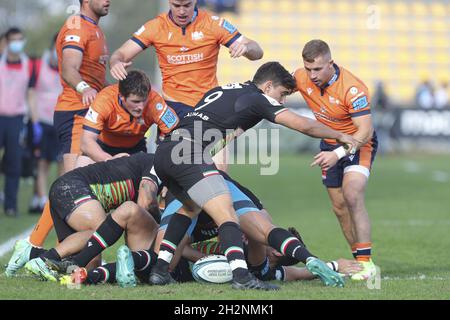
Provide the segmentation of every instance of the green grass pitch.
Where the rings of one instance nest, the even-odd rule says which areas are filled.
[[[142,285],[132,289],[123,289],[115,286],[107,285],[71,290],[53,283],[40,282],[22,272],[15,278],[9,279],[4,276],[4,264],[8,261],[9,253],[0,259],[0,299],[157,299],[231,299],[442,299],[450,299],[450,257],[448,253],[450,246],[450,179],[450,156],[412,155],[378,157],[369,183],[366,200],[373,227],[373,244],[374,261],[381,269],[380,289],[368,289],[367,284],[348,281],[343,289],[323,287],[319,280],[281,284],[282,289],[278,292],[233,291],[229,285],[207,285],[195,283],[157,287]],[[244,185],[250,188],[260,197],[277,225],[297,227],[312,252],[326,260],[342,257],[351,258],[350,253],[330,206],[325,190],[320,181],[320,171],[316,168],[310,168],[311,155],[286,155],[281,157],[280,172],[274,176],[259,176],[257,166],[232,166],[232,175]],[[38,217],[22,213],[22,217],[16,220],[0,215],[0,244],[34,224]],[[21,194],[21,207],[23,213],[26,206],[30,187],[26,186]],[[113,261],[117,245],[104,253],[106,261]],[[45,243],[51,247],[56,241],[53,233]]]

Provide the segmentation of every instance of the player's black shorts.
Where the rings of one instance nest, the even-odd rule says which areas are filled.
[[[145,139],[141,139],[134,147],[128,148],[119,148],[110,146],[104,143],[100,140],[97,140],[97,142],[103,151],[104,151],[112,156],[114,156],[121,153],[135,154],[139,152],[142,152],[147,153],[146,143]]]
[[[97,199],[86,182],[80,177],[76,175],[68,173],[55,181],[51,187],[49,195],[50,209],[59,243],[75,232],[77,232],[66,223],[68,219],[75,209],[76,209],[85,202]]]
[[[182,202],[190,199],[187,193],[195,184],[207,177],[220,174],[212,159],[203,159],[203,148],[200,146],[185,140],[179,141],[170,141],[168,137],[160,143],[155,155],[154,166],[156,173],[165,186],[173,193],[176,198]],[[180,153],[175,151],[180,150]],[[185,151],[189,153],[182,153]]]

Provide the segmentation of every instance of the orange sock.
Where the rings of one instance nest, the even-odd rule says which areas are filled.
[[[53,222],[51,217],[49,201],[46,202],[43,212],[39,220],[30,236],[30,242],[33,246],[42,247],[47,237],[53,226]]]
[[[365,242],[361,243],[355,243],[355,245],[357,253],[356,260],[362,262],[366,262],[370,261],[371,257],[371,249],[372,243],[370,242]]]

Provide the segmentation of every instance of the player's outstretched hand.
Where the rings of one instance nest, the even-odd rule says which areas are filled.
[[[363,270],[362,266],[358,261],[354,260],[343,259],[339,259],[337,260],[338,266],[338,272],[343,274],[350,275],[357,273]]]
[[[235,41],[229,48],[229,50],[231,58],[236,58],[240,57],[244,55],[248,52],[249,48],[247,43],[244,43],[240,41]]]
[[[118,81],[125,80],[128,74],[127,70],[125,69],[128,68],[130,65],[131,67],[132,62],[122,62],[120,61],[111,66],[110,71],[112,77]]]
[[[339,159],[336,153],[332,151],[322,151],[314,157],[314,161],[311,163],[311,167],[317,166],[321,166],[322,170],[327,170],[336,164]]]
[[[358,146],[359,146],[363,143],[352,136],[347,134],[342,133],[340,139],[339,137],[338,141],[344,144],[346,146],[344,146],[347,151],[347,154],[354,154],[356,151]]]
[[[88,88],[86,88],[82,93],[82,100],[83,104],[85,107],[89,107],[93,102],[97,94],[97,90],[94,89],[90,87]]]

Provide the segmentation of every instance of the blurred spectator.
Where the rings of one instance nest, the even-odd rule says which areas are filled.
[[[30,204],[29,212],[34,213],[41,213],[47,200],[47,188],[49,169],[52,162],[58,161],[60,175],[62,172],[61,152],[56,132],[53,125],[53,116],[56,103],[59,95],[62,91],[58,71],[58,59],[55,46],[57,35],[55,35],[48,50],[46,50],[41,58],[36,60],[35,86],[30,91],[30,104],[35,104],[39,122],[42,129],[42,137],[33,136],[33,145],[36,149],[35,154],[38,160],[37,170],[37,174],[35,182],[35,192]]]
[[[205,7],[210,10],[217,13],[228,12],[232,12],[236,13],[237,11],[238,0],[199,0],[198,3],[199,6]]]
[[[386,92],[385,87],[382,81],[378,81],[375,86],[374,93],[372,97],[372,104],[375,109],[382,110],[387,110],[389,106],[389,100]]]
[[[21,173],[22,154],[21,137],[24,127],[24,118],[27,112],[27,95],[29,87],[32,85],[33,64],[24,52],[26,41],[24,35],[20,29],[16,28],[10,28],[5,35],[7,43],[7,47],[0,58],[0,148],[4,148],[4,155],[3,159],[5,179],[4,190],[5,197],[4,202],[5,215],[14,217],[17,216],[17,198]]]
[[[419,108],[428,109],[434,107],[434,99],[433,88],[431,84],[428,80],[424,80],[418,87],[416,90],[416,94],[415,99],[416,104]]]
[[[4,33],[0,34],[0,56],[1,56],[6,48],[7,44],[6,38]]]
[[[448,82],[446,81],[442,81],[441,85],[437,88],[434,96],[435,104],[436,108],[444,108],[449,106],[448,84]]]

